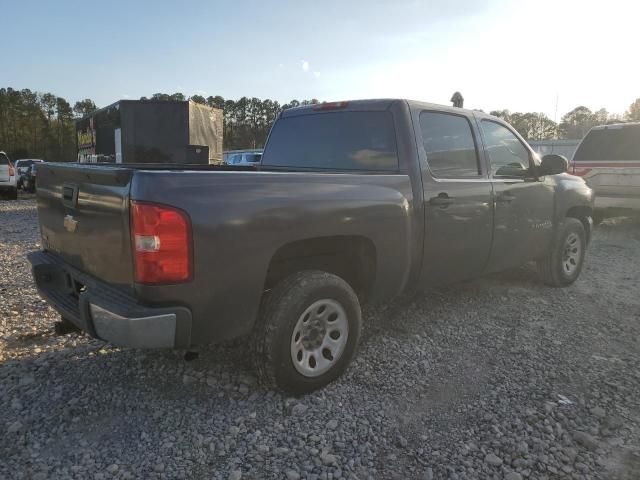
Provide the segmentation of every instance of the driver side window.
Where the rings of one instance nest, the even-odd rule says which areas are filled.
[[[489,157],[491,174],[496,177],[526,177],[530,170],[530,153],[513,133],[508,129],[498,123],[488,120],[482,120],[481,123],[485,141],[486,150]]]

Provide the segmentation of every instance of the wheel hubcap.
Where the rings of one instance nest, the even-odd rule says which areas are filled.
[[[562,261],[564,273],[567,275],[572,275],[578,267],[580,261],[581,251],[581,245],[580,240],[577,234],[572,233],[567,236],[563,250],[563,254]]]
[[[340,303],[331,299],[323,299],[315,302],[306,309],[299,318],[292,333],[291,342],[291,358],[294,366],[298,372],[307,377],[316,377],[326,372],[337,363],[343,353],[346,346],[349,332],[346,312]]]

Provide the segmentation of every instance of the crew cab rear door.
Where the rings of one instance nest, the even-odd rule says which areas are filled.
[[[424,250],[422,270],[423,281],[428,284],[442,284],[476,276],[483,271],[490,251],[492,231],[491,185],[480,157],[477,127],[472,117],[452,111],[425,110],[413,111],[418,148],[423,174],[425,225]]]
[[[493,187],[494,226],[491,253],[486,271],[498,271],[521,265],[529,260],[540,257],[547,251],[553,236],[554,188],[545,177],[537,178],[535,174],[534,153],[507,124],[484,118],[479,121]]]

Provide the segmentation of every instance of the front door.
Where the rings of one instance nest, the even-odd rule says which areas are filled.
[[[543,177],[537,178],[534,172],[534,160],[532,152],[507,125],[483,118],[480,123],[493,184],[494,226],[493,241],[487,271],[498,271],[517,266],[544,255],[552,241],[554,205],[554,187]]]
[[[425,208],[425,232],[422,277],[424,284],[444,284],[479,275],[485,267],[491,246],[492,226],[491,184],[483,167],[478,154],[478,132],[472,118],[453,112],[434,111],[424,110],[415,114],[414,125],[419,125],[416,134],[419,139],[419,146],[422,165]]]

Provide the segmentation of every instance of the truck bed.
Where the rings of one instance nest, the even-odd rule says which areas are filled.
[[[208,342],[235,337],[249,331],[256,317],[271,261],[283,247],[311,238],[369,238],[375,245],[377,271],[383,272],[375,278],[372,295],[392,296],[404,288],[413,265],[411,256],[419,252],[421,230],[414,225],[413,190],[408,174],[382,174],[302,172],[275,168],[260,171],[252,167],[172,165],[47,164],[39,171],[37,204],[40,218],[43,249],[79,271],[131,294],[143,304],[154,307],[165,305],[185,305],[197,318],[210,320],[194,325],[194,336]],[[131,201],[177,206],[189,215],[193,238],[193,279],[186,283],[167,285],[145,285],[134,282],[130,213]]]

